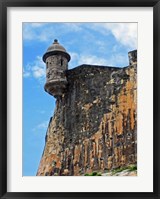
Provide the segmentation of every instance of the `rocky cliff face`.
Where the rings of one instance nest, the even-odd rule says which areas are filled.
[[[61,97],[57,98],[56,107],[53,118],[51,118],[46,135],[46,142],[44,150],[37,174],[49,176],[56,175],[74,175],[76,176],[95,171],[103,171],[135,163],[137,159],[136,155],[137,147],[136,143],[137,123],[137,112],[136,108],[137,100],[137,83],[136,85],[137,64],[134,53],[130,54],[133,55],[134,59],[130,55],[130,65],[124,68],[120,68],[88,65],[82,65],[66,72],[68,83],[66,92]]]

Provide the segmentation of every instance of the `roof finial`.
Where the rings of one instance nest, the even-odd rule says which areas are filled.
[[[58,40],[56,39],[54,39],[54,43],[58,43]]]

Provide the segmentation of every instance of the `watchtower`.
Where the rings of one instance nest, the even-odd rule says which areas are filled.
[[[128,52],[129,61],[129,65],[132,65],[137,64],[137,50],[133,50],[133,51]]]
[[[43,56],[43,60],[46,64],[46,82],[44,87],[45,91],[56,98],[59,96],[63,96],[61,95],[63,94],[67,84],[67,79],[65,73],[66,70],[68,70],[68,63],[70,60],[70,55],[67,53],[65,48],[59,44],[57,39],[55,39],[53,44],[48,48],[46,52]]]

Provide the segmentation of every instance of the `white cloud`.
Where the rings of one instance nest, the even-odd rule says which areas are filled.
[[[65,31],[75,31],[73,32],[81,31],[84,29],[82,28],[80,23],[64,23],[64,27]]]
[[[101,57],[97,57],[96,55],[84,54],[80,54],[73,52],[70,53],[71,57],[71,61],[69,63],[69,69],[70,69],[83,64],[96,65],[105,65],[107,64],[107,60]]]
[[[46,122],[43,122],[36,126],[38,127],[36,128],[41,128],[39,129],[43,128],[47,128],[48,126],[48,121],[44,121]]]
[[[41,114],[43,114],[47,111],[42,110],[38,112]]]
[[[128,65],[128,55],[124,54],[126,55],[122,54],[113,54],[107,61],[107,65],[110,66],[123,67]]]
[[[108,58],[103,57],[99,57],[95,55],[82,54],[78,54],[73,52],[71,54],[70,52],[71,58],[71,62],[69,62],[69,69],[70,69],[83,64],[94,65],[109,66],[120,67],[127,66],[128,64],[128,55],[124,54],[113,53],[113,55],[112,56]]]
[[[49,122],[47,121],[45,121],[39,124],[34,128],[32,130],[34,131],[44,129],[48,130],[47,129]]]
[[[40,27],[46,26],[45,25],[49,23],[41,23],[33,22],[29,24],[33,27],[39,28]]]
[[[48,23],[24,23],[23,28],[23,39],[26,40],[30,41],[32,40],[36,40],[42,42],[46,42],[52,40],[53,40],[55,33],[55,32],[54,28],[50,26],[51,27],[48,27]]]
[[[36,78],[41,78],[45,76],[45,72],[44,68],[43,68],[39,66],[34,66],[32,70],[33,72],[33,76]]]
[[[82,29],[79,23],[62,23],[59,25],[56,23],[24,23],[23,26],[23,39],[26,40],[30,41],[32,40],[36,40],[41,42],[45,42],[52,41],[56,38],[67,33],[72,31],[73,32],[81,31]]]
[[[93,24],[93,26],[91,26],[91,28],[107,36],[109,31],[113,34],[117,41],[121,43],[123,45],[130,48],[135,49],[137,48],[137,23],[100,23],[98,24]]]
[[[118,24],[108,24],[106,25],[108,29],[112,32],[116,39],[124,45],[127,46],[134,48],[137,48],[137,23],[120,23]]]
[[[31,77],[31,76],[39,80],[44,80],[46,72],[46,68],[44,62],[42,61],[42,57],[38,56],[37,56],[35,60],[31,63],[28,63],[26,66],[24,70],[25,72],[23,74],[24,77]]]
[[[35,36],[35,34],[32,30],[31,32],[31,27],[27,24],[23,24],[23,39],[26,40],[32,40]]]
[[[27,71],[26,72],[23,68],[23,77],[25,78],[30,77],[31,73]]]
[[[78,63],[79,65],[84,64],[99,65],[106,65],[107,61],[106,63],[106,59],[102,58],[92,55],[81,55],[78,61]]]
[[[111,57],[108,58],[96,56],[97,55],[85,54],[79,54],[75,52],[71,52],[70,54],[71,56],[71,60],[69,63],[69,69],[76,67],[83,64],[93,65],[110,66],[120,66],[120,67],[129,65],[128,64],[128,55],[124,54],[113,53]],[[23,77],[26,78],[30,78],[32,77],[36,79],[42,83],[44,83],[46,74],[46,67],[40,56],[37,56],[35,60],[31,63],[28,63],[25,67],[24,71],[23,72]]]
[[[107,49],[106,43],[103,41],[94,41],[96,44],[98,48],[98,51],[104,53]]]
[[[87,35],[87,39],[92,39],[93,34],[91,34],[93,30],[106,36],[106,37],[111,33],[119,43],[127,47],[132,49],[136,49],[137,47],[137,23],[86,23],[63,23],[59,24],[55,23],[24,23],[23,30],[23,38],[26,40],[35,40],[43,42],[50,41],[54,40],[57,36],[59,37],[66,34],[70,32],[76,32],[81,31],[83,34],[84,39]],[[102,49],[103,47],[102,42],[101,45]]]

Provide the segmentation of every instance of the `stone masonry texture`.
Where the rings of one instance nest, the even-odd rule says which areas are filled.
[[[44,149],[37,173],[38,176],[78,176],[95,171],[102,172],[131,164],[135,164],[137,160],[137,87],[137,65],[135,60],[128,66],[123,68],[109,67],[90,65],[82,65],[70,70],[65,71],[68,83],[66,90],[62,96],[56,99],[56,106],[54,114],[49,123],[46,135],[46,141]]]

